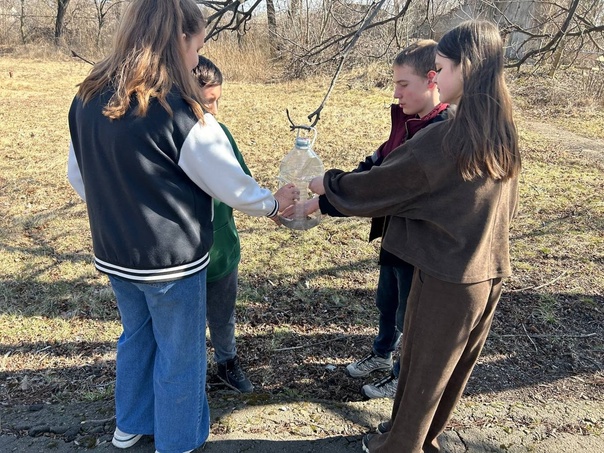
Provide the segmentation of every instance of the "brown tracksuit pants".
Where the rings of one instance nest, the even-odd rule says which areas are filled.
[[[445,282],[416,269],[406,311],[401,349],[401,370],[391,418],[391,430],[386,434],[374,436],[369,444],[370,453],[432,453],[440,451],[437,438],[444,430],[461,396],[488,335],[495,310],[501,294],[502,283],[500,278],[472,284],[460,284]]]

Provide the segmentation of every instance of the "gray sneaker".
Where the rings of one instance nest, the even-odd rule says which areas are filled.
[[[367,433],[369,434],[365,434],[362,438],[362,449],[364,453],[369,453],[369,443],[373,437],[377,435],[378,434]]]
[[[365,377],[375,371],[387,371],[392,369],[393,363],[392,358],[383,358],[378,356],[371,352],[370,354],[357,362],[347,365],[346,371],[349,376],[355,378]]]
[[[361,394],[367,398],[371,399],[380,398],[394,398],[398,384],[398,378],[392,377],[394,376],[389,376],[373,384],[368,384],[363,386],[361,390]]]
[[[377,428],[377,432],[380,434],[384,434],[390,431],[392,427],[392,423],[389,419],[388,421],[384,421],[378,424]]]

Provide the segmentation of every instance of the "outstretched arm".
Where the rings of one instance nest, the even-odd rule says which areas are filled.
[[[284,208],[272,194],[270,190],[260,187],[254,179],[245,173],[233,152],[232,146],[223,130],[212,115],[206,113],[205,124],[197,123],[188,135],[183,146],[178,164],[183,170],[198,186],[212,197],[232,207],[249,215],[274,217],[279,210]],[[285,207],[294,201],[290,198]]]
[[[429,184],[425,174],[412,152],[392,154],[380,166],[376,166],[366,172],[344,172],[340,170],[329,170],[322,181],[322,185],[329,202],[337,209],[348,216],[377,217],[392,215],[399,215],[415,207],[416,202],[429,194]],[[322,190],[317,181],[313,181],[313,187],[318,190]]]

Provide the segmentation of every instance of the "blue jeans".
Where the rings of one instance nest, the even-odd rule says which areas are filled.
[[[123,328],[117,347],[115,400],[117,426],[124,432],[135,434],[154,434],[156,449],[162,453],[180,453],[202,446],[209,434],[209,408],[205,391],[206,379],[205,319],[206,289],[206,270],[189,277],[175,281],[145,284],[132,282],[113,276],[109,277],[116,297]]]
[[[406,263],[402,266],[396,266],[381,265],[376,296],[376,306],[379,311],[379,330],[373,344],[373,352],[380,357],[387,358],[391,356],[396,347],[402,331],[408,296],[410,291],[414,268],[411,264]],[[397,377],[399,365],[397,361],[393,371]]]
[[[236,356],[235,325],[235,309],[237,294],[238,270],[236,267],[235,270],[223,278],[216,281],[207,283],[207,320],[210,333],[211,342],[214,349],[214,356],[217,363],[223,364]]]

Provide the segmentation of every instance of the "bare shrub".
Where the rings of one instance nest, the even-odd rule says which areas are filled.
[[[122,5],[120,1],[112,2],[116,5],[109,10],[101,11],[104,15],[101,21],[99,16],[101,12],[97,6],[103,2],[94,3],[88,0],[71,0],[64,21],[61,40],[57,47],[65,54],[69,54],[71,49],[92,59],[97,59],[104,54],[111,43]],[[6,46],[39,44],[44,42],[50,45],[55,45],[54,41],[56,13],[56,2],[46,2],[42,0],[0,0],[0,45]]]
[[[598,68],[586,69],[569,68],[564,71],[558,71],[554,77],[549,76],[546,67],[540,70],[526,71],[508,71],[508,80],[515,102],[521,109],[543,115],[575,115],[586,114],[590,115],[601,110],[604,105],[604,72]]]
[[[379,61],[375,60],[366,64],[353,67],[341,76],[340,82],[347,85],[349,89],[391,88],[392,82],[392,64],[383,60]]]
[[[262,27],[253,27],[244,35],[239,35],[235,32],[223,33],[215,40],[211,40],[204,45],[201,53],[213,60],[223,73],[227,81],[265,82],[279,76],[278,63],[271,60],[267,34]]]
[[[371,5],[336,0],[317,6],[308,1],[303,6],[304,12],[293,18],[287,11],[278,15],[278,34],[276,38],[279,42],[280,56],[285,64],[286,74],[293,78],[319,73],[329,74],[337,67],[343,49],[367,15]],[[394,22],[381,27],[369,28],[364,31],[346,61],[345,69],[351,70],[378,60],[390,60],[401,45]],[[383,10],[376,15],[375,22],[392,16],[392,11]],[[409,41],[404,39],[405,46]]]
[[[595,102],[600,106],[604,106],[604,64],[602,65],[585,69],[586,68],[581,69],[580,85],[583,96]]]

